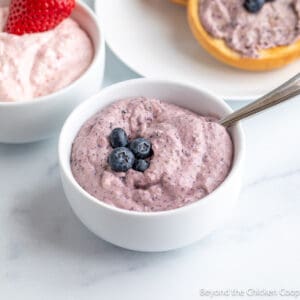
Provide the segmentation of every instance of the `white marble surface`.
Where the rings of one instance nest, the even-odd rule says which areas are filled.
[[[247,161],[244,174],[244,185],[240,198],[240,202],[232,219],[226,226],[194,245],[184,249],[167,253],[150,254],[131,252],[113,246],[97,238],[84,227],[73,214],[65,198],[59,178],[56,152],[57,137],[47,141],[33,144],[17,146],[0,144],[0,299],[10,300],[19,299],[41,300],[72,299],[117,299],[131,300],[146,299],[201,299],[199,289],[278,289],[282,288],[300,290],[300,142],[300,97],[243,123],[247,137]],[[137,76],[108,52],[105,85]],[[235,109],[244,103],[230,103]],[[250,297],[254,299],[274,299],[271,297]],[[293,299],[285,296],[279,299]]]

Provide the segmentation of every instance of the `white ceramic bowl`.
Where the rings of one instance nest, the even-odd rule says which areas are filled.
[[[128,249],[142,251],[164,251],[182,247],[199,240],[223,223],[231,214],[239,195],[241,184],[241,177],[243,169],[244,145],[244,135],[240,125],[234,126],[230,131],[234,144],[234,157],[232,169],[224,182],[212,193],[199,201],[181,208],[162,212],[145,213],[141,212],[134,212],[116,208],[98,200],[82,189],[73,177],[70,166],[70,155],[73,140],[84,122],[99,110],[117,100],[135,96],[155,97],[181,106],[203,115],[216,115],[223,116],[231,112],[230,107],[223,101],[195,86],[172,82],[149,79],[138,79],[124,82],[111,86],[103,90],[97,95],[84,102],[68,118],[62,130],[59,141],[59,160],[62,180],[65,193],[75,213],[79,218],[90,230],[103,239],[114,244]]]
[[[95,53],[93,61],[89,68],[80,78],[68,86],[52,94],[38,98],[25,102],[17,102],[9,103],[0,101],[0,142],[7,143],[20,143],[31,142],[47,138],[59,132],[65,120],[72,110],[81,102],[99,91],[102,83],[105,63],[105,42],[97,20],[91,9],[81,2],[77,0],[77,4],[72,14],[72,16],[89,35],[94,45]]]

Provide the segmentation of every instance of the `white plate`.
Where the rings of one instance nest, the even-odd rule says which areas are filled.
[[[146,77],[154,77],[192,82],[197,84],[203,88],[210,90],[220,97],[230,100],[248,100],[253,99],[269,91],[298,72],[300,68],[300,61],[294,63],[283,69],[271,72],[256,73],[237,70],[227,66],[217,61],[199,47],[188,27],[185,8],[171,3],[167,0],[96,0],[95,7],[106,36],[106,40],[109,46],[118,57],[133,70]]]

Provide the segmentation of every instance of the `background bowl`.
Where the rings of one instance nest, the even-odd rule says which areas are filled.
[[[52,94],[37,98],[24,102],[0,102],[0,142],[7,143],[20,143],[31,142],[47,138],[58,132],[61,128],[65,120],[72,110],[81,102],[97,92],[100,88],[102,84],[105,61],[105,42],[97,20],[94,14],[90,8],[78,0],[77,4],[72,14],[72,18],[77,21],[80,25],[89,35],[93,43],[95,52],[93,61],[87,71],[77,80],[66,87]],[[1,5],[5,2],[0,2]]]
[[[86,101],[77,108],[66,121],[61,133],[59,143],[59,160],[62,180],[65,193],[73,210],[78,217],[90,230],[103,239],[114,244],[128,249],[142,251],[164,251],[182,247],[197,241],[215,229],[230,216],[237,201],[240,190],[244,151],[244,135],[240,125],[233,126],[230,130],[234,145],[234,157],[232,169],[225,181],[212,193],[199,201],[181,208],[168,211],[147,213],[129,211],[113,207],[98,200],[83,190],[75,180],[72,174],[70,164],[70,155],[73,140],[84,122],[99,110],[117,100],[138,96],[153,97],[182,106],[200,114],[223,116],[231,112],[231,108],[223,101],[195,86],[166,81],[147,79],[137,79],[120,83],[107,88],[102,91],[97,95]]]

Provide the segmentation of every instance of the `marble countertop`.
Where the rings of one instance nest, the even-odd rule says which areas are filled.
[[[247,138],[247,160],[244,175],[244,182],[239,204],[232,219],[225,226],[201,241],[187,248],[167,253],[158,253],[152,254],[132,252],[115,247],[99,239],[87,230],[74,215],[65,198],[60,181],[57,160],[57,137],[47,141],[19,146],[0,144],[0,299],[10,300],[19,299],[41,300],[72,299],[128,299],[132,300],[143,299],[197,299],[210,297],[201,297],[204,289],[206,293],[231,289],[246,291],[250,289],[260,290],[300,290],[300,129],[300,97],[243,122]],[[131,78],[137,77],[108,50],[105,85]],[[246,103],[233,102],[229,104],[235,109]],[[295,299],[291,297],[280,297],[280,299]],[[264,299],[264,297],[250,297],[254,299]]]

